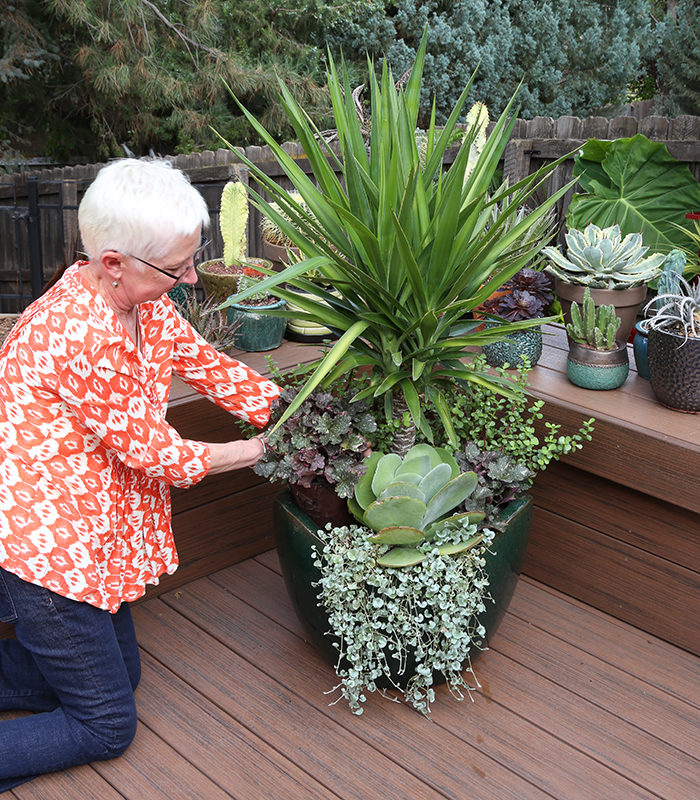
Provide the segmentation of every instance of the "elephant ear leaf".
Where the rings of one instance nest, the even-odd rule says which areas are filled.
[[[618,223],[623,235],[641,232],[644,245],[654,252],[668,253],[673,249],[687,249],[691,222],[685,217],[689,209],[700,208],[700,184],[690,171],[689,167],[673,158],[664,144],[652,141],[639,134],[630,138],[622,138],[612,141],[588,140],[575,159],[574,174],[584,192],[573,196],[567,212],[567,226],[582,230],[590,221],[602,228]]]

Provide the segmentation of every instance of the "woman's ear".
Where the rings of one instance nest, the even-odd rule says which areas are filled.
[[[118,251],[108,250],[102,253],[99,259],[100,264],[107,275],[110,281],[119,281],[122,275],[123,267],[124,255]]]

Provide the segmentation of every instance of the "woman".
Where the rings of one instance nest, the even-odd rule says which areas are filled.
[[[184,440],[164,421],[172,371],[233,414],[260,428],[265,425],[279,388],[242,364],[213,350],[177,313],[166,293],[177,284],[197,282],[194,265],[200,257],[202,229],[208,225],[207,205],[185,176],[164,161],[118,160],[101,170],[78,208],[80,234],[89,259],[71,266],[59,281],[25,311],[0,351],[0,620],[15,624],[16,640],[0,640],[0,710],[27,710],[36,713],[0,722],[0,792],[42,773],[121,754],[132,741],[136,726],[134,692],[141,671],[129,604],[144,594],[146,586],[175,571],[178,562],[170,524],[169,485],[189,487],[208,474],[253,466],[266,449],[263,437],[219,444]]]

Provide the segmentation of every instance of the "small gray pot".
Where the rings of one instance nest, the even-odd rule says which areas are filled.
[[[608,390],[617,388],[623,384],[629,374],[629,360],[626,342],[617,340],[616,349],[609,351],[601,351],[570,341],[567,362],[567,376],[572,383],[583,388],[598,390]]]

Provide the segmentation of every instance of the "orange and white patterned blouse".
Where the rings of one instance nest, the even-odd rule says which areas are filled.
[[[23,579],[69,598],[115,612],[123,601],[134,601],[163,574],[176,571],[178,560],[171,528],[169,485],[188,487],[197,483],[210,469],[210,449],[201,442],[183,439],[165,420],[172,371],[228,411],[260,428],[264,426],[280,388],[238,361],[218,353],[182,319],[167,296],[139,305],[141,353],[103,298],[79,274],[80,261],[67,270],[62,279],[23,313],[0,350],[0,566]]]

